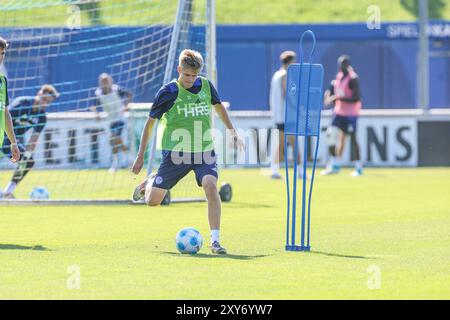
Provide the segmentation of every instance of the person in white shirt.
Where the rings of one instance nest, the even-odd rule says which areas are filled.
[[[112,147],[112,152],[111,165],[109,171],[110,173],[114,173],[118,167],[118,157],[119,151],[125,152],[128,150],[123,141],[121,135],[126,123],[124,115],[124,112],[128,110],[128,105],[131,101],[132,95],[130,91],[123,89],[116,84],[114,84],[111,76],[105,72],[99,75],[99,87],[95,90],[96,102],[94,108],[97,114],[97,119],[100,120],[99,107],[102,107],[107,116],[107,120],[110,124],[111,135],[110,140],[110,144]]]
[[[285,51],[281,53],[280,58],[281,66],[279,70],[275,72],[272,78],[270,88],[270,107],[274,115],[275,128],[278,129],[279,136],[278,147],[271,151],[271,179],[282,179],[279,171],[280,167],[280,160],[284,160],[284,137],[285,115],[285,104],[286,86],[287,70],[289,65],[295,62],[296,58],[296,53],[292,51]],[[290,135],[288,143],[293,147],[295,143],[295,137]],[[298,176],[302,178],[302,167],[298,165]],[[300,152],[298,149],[298,163],[301,163]]]

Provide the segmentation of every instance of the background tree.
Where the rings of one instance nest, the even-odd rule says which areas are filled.
[[[448,0],[429,0],[428,2],[429,18],[432,19],[442,19],[443,15],[444,8],[446,7]],[[407,10],[412,13],[415,17],[419,17],[419,1],[421,0],[400,0],[401,5]]]

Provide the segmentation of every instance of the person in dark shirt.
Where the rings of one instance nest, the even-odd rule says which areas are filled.
[[[33,157],[33,153],[36,147],[39,137],[47,122],[46,111],[46,107],[52,103],[59,95],[58,91],[51,85],[46,84],[40,89],[35,97],[18,97],[8,107],[14,126],[14,132],[17,140],[17,144],[21,154],[17,167],[14,172],[11,180],[0,195],[4,198],[13,199],[14,197],[13,193],[19,182],[23,180],[27,173],[31,170],[35,163]],[[6,137],[1,149],[2,153],[8,155],[10,151],[11,141]],[[27,144],[25,141],[25,135],[30,129],[32,132]]]
[[[155,119],[161,119],[162,115],[173,107],[178,96],[178,89],[176,81],[172,81],[160,88],[156,95],[156,99],[152,106],[150,111],[149,116]],[[215,88],[212,83],[208,80],[211,92],[211,104],[216,105],[221,103],[219,96]],[[197,94],[201,91],[202,87],[202,82],[200,77],[198,77],[193,84],[192,87],[187,89],[190,93]]]

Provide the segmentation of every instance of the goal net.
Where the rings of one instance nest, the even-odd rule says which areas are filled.
[[[49,84],[54,86],[61,95],[45,108],[46,120],[45,127],[37,117],[26,119],[15,118],[15,127],[22,126],[26,133],[18,137],[25,147],[33,134],[39,133],[39,138],[33,154],[35,165],[13,192],[16,199],[29,199],[31,191],[36,187],[41,186],[48,190],[51,200],[130,200],[134,187],[147,175],[149,157],[154,160],[152,168],[158,165],[158,154],[147,156],[144,168],[139,176],[133,175],[129,169],[135,157],[143,124],[156,93],[163,84],[176,77],[177,58],[180,51],[188,47],[198,51],[208,60],[211,43],[207,37],[212,26],[206,19],[208,0],[40,0],[2,0],[0,4],[0,36],[8,40],[9,44],[4,64],[0,66],[0,72],[7,76],[10,108],[29,110],[19,100],[31,101],[33,112],[43,109],[35,98],[42,85]],[[171,197],[177,199],[201,198],[201,190],[195,187],[194,177],[190,178],[176,186]],[[6,155],[0,153],[0,191],[8,184],[17,165],[11,163]],[[212,72],[212,64],[208,63],[203,72]]]

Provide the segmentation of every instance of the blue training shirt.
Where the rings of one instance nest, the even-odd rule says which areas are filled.
[[[156,119],[161,119],[164,113],[170,110],[173,106],[175,102],[178,95],[178,88],[175,82],[173,81],[163,86],[157,93],[155,100],[150,111],[149,116]],[[217,92],[217,91],[211,82],[208,80],[209,85],[211,90],[211,104],[214,105],[222,103]],[[201,90],[202,83],[200,77],[198,77],[191,88],[186,90],[194,94],[198,94]]]

